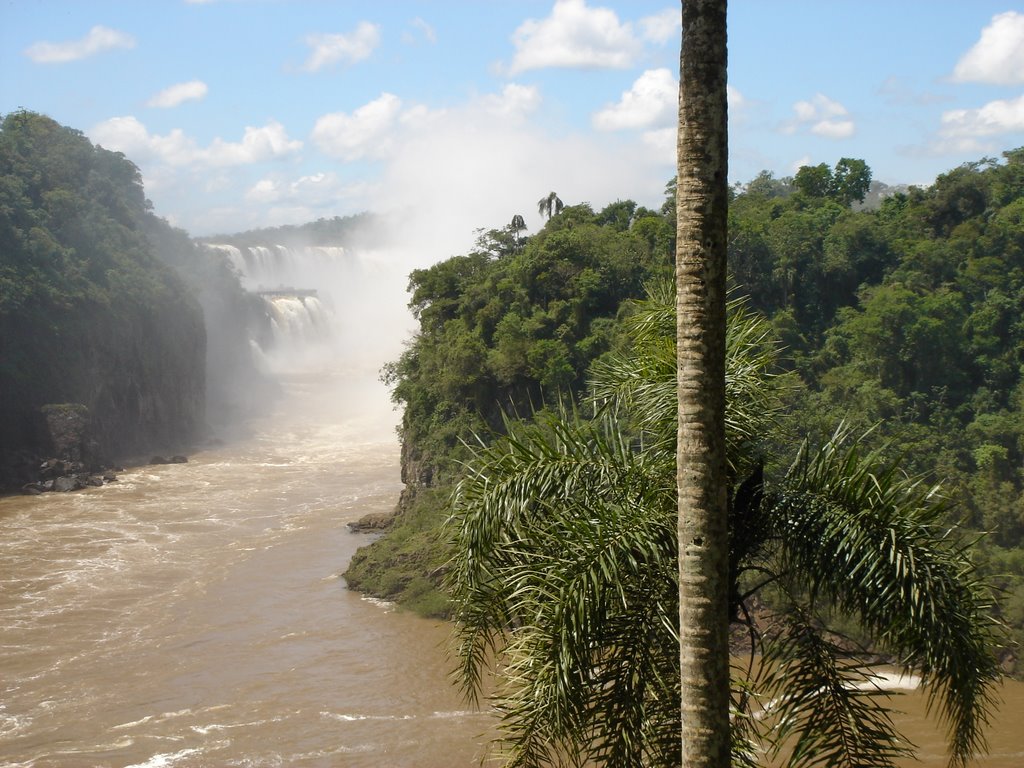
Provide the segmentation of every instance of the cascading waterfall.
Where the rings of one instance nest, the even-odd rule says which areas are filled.
[[[406,337],[409,326],[401,308],[406,303],[402,293],[407,266],[390,266],[369,254],[356,252],[338,245],[297,246],[276,244],[242,245],[216,243],[205,246],[227,259],[238,274],[243,288],[261,297],[265,305],[265,324],[251,330],[251,347],[257,363],[270,373],[322,367],[336,364],[372,366],[374,372],[386,361],[396,356],[399,342]]]

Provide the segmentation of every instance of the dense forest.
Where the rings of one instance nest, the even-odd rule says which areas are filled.
[[[25,480],[25,472],[54,449],[40,416],[45,406],[71,406],[89,422],[86,436],[75,452],[90,463],[187,449],[203,434],[209,422],[220,423],[238,400],[238,382],[247,381],[250,394],[261,390],[250,352],[248,325],[263,316],[261,301],[245,293],[229,264],[198,247],[187,234],[154,215],[144,193],[139,169],[121,154],[92,145],[81,133],[35,113],[19,112],[6,115],[0,124],[0,393],[0,485],[9,487]]]
[[[924,482],[938,482],[951,500],[947,521],[966,542],[979,535],[972,554],[1000,592],[1001,615],[1019,641],[1024,620],[1024,439],[1022,367],[1024,290],[1024,148],[952,169],[926,188],[886,189],[872,183],[870,166],[856,158],[800,169],[794,177],[777,179],[768,172],[734,189],[730,209],[730,264],[734,296],[767,319],[781,348],[779,375],[785,382],[786,409],[764,471],[779,474],[787,468],[802,437],[831,434],[840,423]],[[648,287],[672,272],[674,202],[671,184],[665,204],[657,212],[623,200],[596,212],[588,204],[543,206],[550,219],[539,233],[525,237],[518,220],[482,235],[473,251],[411,274],[409,290],[420,329],[404,353],[382,374],[405,411],[401,431],[406,492],[390,532],[359,552],[346,576],[351,586],[405,602],[420,611],[444,615],[449,607],[441,586],[451,551],[443,526],[450,492],[471,443],[488,442],[511,422],[569,406],[586,415],[593,405],[587,385],[593,365],[629,342],[623,325]]]

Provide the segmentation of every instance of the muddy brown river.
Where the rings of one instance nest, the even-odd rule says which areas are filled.
[[[490,717],[469,709],[448,682],[447,625],[410,616],[346,590],[340,576],[355,549],[366,540],[348,532],[345,524],[369,512],[390,510],[400,489],[395,414],[375,377],[337,372],[327,376],[294,374],[284,379],[287,396],[252,426],[250,436],[192,456],[189,464],[129,469],[112,485],[74,493],[0,499],[0,765],[33,767],[98,766],[161,768],[201,766],[407,766],[444,768],[477,765]],[[1024,686],[1015,682],[1004,689],[1006,704],[991,731],[993,754],[976,764],[989,768],[1024,766],[1024,731],[1015,720],[1024,714]],[[921,694],[908,694],[900,703],[907,732],[921,749],[921,765],[945,765],[941,737],[925,718]]]

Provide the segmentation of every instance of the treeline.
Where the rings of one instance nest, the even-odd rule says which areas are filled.
[[[232,234],[223,234],[199,238],[200,242],[215,243],[229,242],[237,247],[264,246],[269,243],[294,248],[317,246],[334,246],[340,243],[356,243],[377,222],[373,214],[363,213],[342,217],[321,218],[301,225],[287,225],[259,228]]]
[[[784,372],[792,380],[788,416],[768,471],[784,466],[797,439],[807,433],[831,433],[840,421],[902,459],[904,468],[927,482],[939,481],[954,500],[950,522],[987,534],[975,550],[1003,589],[1004,618],[1017,628],[1024,622],[1024,426],[1021,375],[1024,320],[1024,148],[952,169],[929,187],[894,190],[872,183],[868,164],[854,158],[802,169],[793,177],[777,179],[767,172],[734,190],[730,211],[730,264],[735,296],[746,295],[749,306],[768,318],[783,348]],[[435,590],[444,575],[445,549],[439,531],[451,482],[458,476],[464,441],[484,440],[502,431],[504,418],[529,418],[534,412],[573,400],[585,412],[588,371],[593,362],[625,340],[621,324],[632,298],[642,298],[647,283],[672,274],[674,203],[671,184],[669,198],[658,212],[622,200],[596,213],[588,205],[567,205],[529,238],[514,224],[485,234],[474,251],[410,275],[411,304],[421,328],[404,354],[384,371],[396,401],[405,408],[402,430],[405,479],[412,489],[390,534],[359,552],[348,575],[351,585],[443,613],[446,601]]]

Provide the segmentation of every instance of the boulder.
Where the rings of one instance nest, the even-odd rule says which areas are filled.
[[[59,477],[54,479],[52,489],[58,492],[68,492],[78,490],[85,486],[77,476],[71,475]]]
[[[357,533],[379,532],[389,528],[395,518],[394,513],[389,513],[380,512],[378,513],[370,513],[353,522],[349,522],[347,526],[351,531]]]

